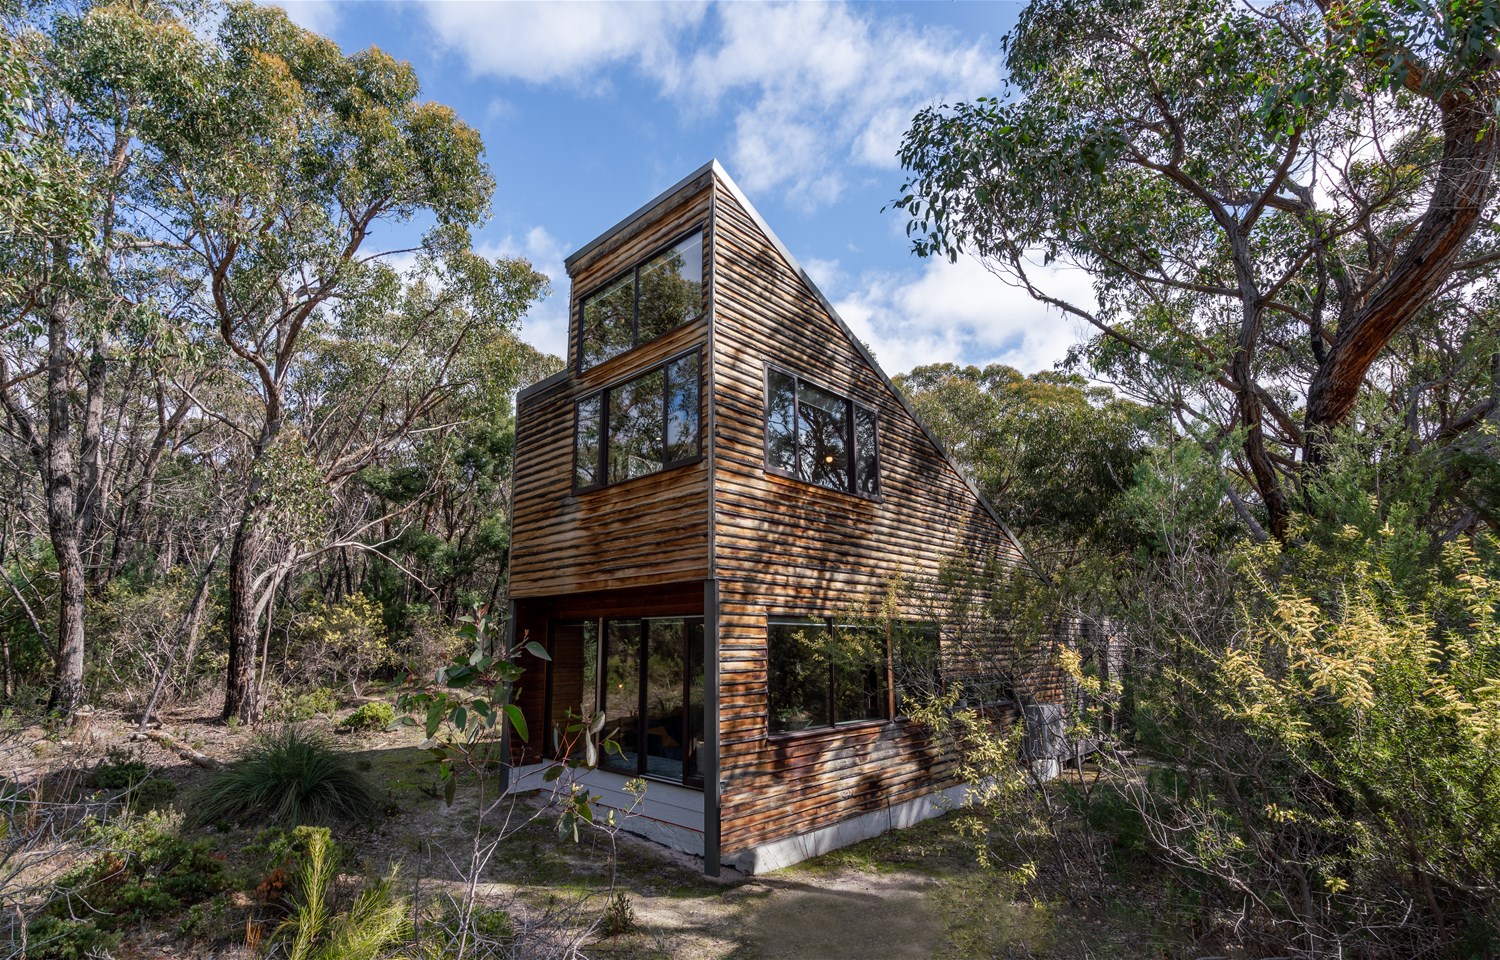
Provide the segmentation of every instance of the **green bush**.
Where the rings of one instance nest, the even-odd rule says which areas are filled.
[[[332,749],[323,738],[289,726],[261,736],[230,767],[214,775],[196,795],[192,816],[197,823],[269,822],[287,825],[325,823],[338,818],[352,818],[371,815],[379,808],[379,795],[351,758]]]
[[[383,730],[395,722],[395,711],[389,703],[382,701],[373,701],[360,706],[340,723],[341,729],[353,732],[365,732]]]
[[[176,783],[154,775],[152,769],[139,757],[118,748],[111,748],[106,754],[106,759],[95,767],[85,778],[84,784],[93,789],[118,793],[138,810],[151,809],[162,805],[176,793]]]
[[[294,695],[287,690],[267,712],[269,719],[283,723],[298,723],[308,721],[320,716],[331,717],[339,710],[338,697],[330,687],[321,686]]]
[[[27,927],[34,956],[64,960],[107,952],[119,939],[115,932],[151,919],[169,916],[219,895],[232,884],[225,866],[205,840],[190,841],[180,836],[173,818],[157,813],[89,826],[82,840],[88,845],[104,851],[59,878],[55,897],[43,913]]]
[[[395,894],[395,872],[363,889],[344,913],[334,913],[333,885],[338,875],[339,853],[326,828],[298,827],[292,836],[297,853],[288,920],[277,930],[276,939],[285,946],[285,955],[291,960],[378,960],[409,931],[407,902]]]

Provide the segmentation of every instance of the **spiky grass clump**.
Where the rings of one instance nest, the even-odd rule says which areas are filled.
[[[348,756],[336,751],[322,737],[290,726],[259,736],[237,761],[213,777],[197,795],[190,814],[196,823],[233,823],[266,822],[284,825],[320,824],[339,819],[372,815],[378,808],[379,798],[373,786]]]

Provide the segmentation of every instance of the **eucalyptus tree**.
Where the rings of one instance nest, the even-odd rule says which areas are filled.
[[[181,85],[174,83],[184,28],[166,20],[135,14],[129,29],[88,30],[86,21],[41,8],[4,19],[3,74],[8,96],[3,134],[0,249],[0,404],[6,413],[5,432],[32,460],[46,503],[46,528],[59,579],[51,709],[68,712],[79,704],[83,691],[86,554],[105,526],[105,493],[111,476],[111,445],[105,441],[109,380],[126,354],[139,353],[158,339],[166,319],[159,303],[149,212],[139,202],[141,139],[145,130],[172,112]],[[128,56],[130,68],[106,77],[95,60],[102,49]]]
[[[1262,503],[1272,534],[1283,538],[1304,465],[1323,463],[1334,430],[1349,421],[1367,387],[1392,385],[1381,361],[1415,325],[1439,326],[1465,367],[1433,383],[1396,377],[1423,415],[1419,440],[1450,445],[1496,414],[1493,389],[1465,392],[1454,384],[1492,377],[1494,343],[1468,322],[1481,313],[1500,264],[1495,178],[1500,90],[1500,6],[1492,0],[1333,3],[1317,0],[1238,5],[1230,0],[1042,0],[1029,6],[1005,44],[1009,88],[1002,96],[924,110],[915,119],[900,153],[910,175],[895,205],[909,215],[908,233],[919,255],[974,253],[996,272],[1097,333],[1085,354],[1095,367],[1175,412],[1184,428],[1221,446]],[[1055,287],[1055,265],[1081,268],[1094,280],[1091,302],[1068,298]]]
[[[470,252],[467,228],[485,217],[494,188],[477,134],[444,106],[421,101],[413,69],[374,48],[345,56],[336,45],[291,23],[280,10],[246,3],[227,4],[212,37],[183,30],[181,68],[190,81],[174,121],[142,135],[152,161],[151,200],[171,236],[180,278],[197,321],[223,343],[255,415],[246,424],[249,461],[240,518],[231,540],[228,562],[229,662],[224,717],[256,718],[256,654],[267,579],[276,579],[272,540],[296,540],[316,528],[327,486],[380,456],[395,436],[417,424],[438,389],[408,395],[410,406],[396,411],[382,405],[348,407],[355,419],[380,419],[385,426],[333,440],[338,453],[321,463],[314,448],[331,449],[317,434],[334,432],[325,424],[293,424],[293,407],[306,380],[309,330],[366,298],[387,303],[399,281],[367,244],[373,232],[422,216],[435,225],[420,246],[444,283],[416,323],[431,323],[447,310],[463,308],[472,327],[511,323],[540,290],[541,278],[525,264],[486,261]],[[268,520],[290,509],[302,520],[273,530]]]

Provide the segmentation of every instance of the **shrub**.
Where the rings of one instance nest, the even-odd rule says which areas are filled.
[[[636,928],[636,920],[632,903],[628,895],[622,890],[613,893],[606,907],[602,923],[602,932],[607,937],[628,934]]]
[[[56,897],[43,914],[27,927],[35,956],[68,960],[109,950],[118,939],[114,932],[153,918],[167,917],[217,896],[231,885],[227,869],[205,840],[189,841],[178,834],[175,819],[156,813],[90,826],[83,842],[103,850],[57,880]]]
[[[373,701],[360,706],[340,723],[340,728],[352,732],[367,732],[387,729],[395,720],[395,711],[389,703],[382,701]]]
[[[377,811],[379,797],[367,778],[357,770],[351,758],[332,749],[323,738],[289,726],[258,737],[240,758],[227,769],[219,772],[199,791],[194,806],[194,820],[200,823],[266,821],[290,825],[328,822],[334,819],[367,816]]]
[[[332,717],[339,709],[338,697],[331,688],[320,686],[304,692],[294,694],[285,690],[268,712],[269,718],[282,723],[300,723],[321,716]]]
[[[357,696],[360,683],[373,672],[394,662],[394,655],[385,632],[381,605],[356,592],[337,603],[328,604],[316,599],[306,615],[298,618],[296,662],[302,676],[331,677],[334,681],[345,680]]]
[[[139,757],[127,751],[112,747],[106,754],[106,759],[95,767],[84,779],[85,785],[96,790],[114,792],[137,809],[149,809],[162,805],[175,794],[177,787],[173,782],[154,775],[150,767]]]
[[[293,834],[298,853],[288,919],[277,932],[277,939],[285,943],[288,960],[376,960],[407,933],[407,903],[394,894],[395,872],[364,889],[344,913],[333,912],[333,886],[338,874],[338,852],[326,828],[299,827]]]

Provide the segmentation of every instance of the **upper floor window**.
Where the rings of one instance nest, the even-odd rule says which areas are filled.
[[[767,368],[766,439],[766,465],[769,470],[832,489],[868,496],[879,494],[877,418],[875,411],[777,368]]]
[[[583,299],[580,305],[579,370],[585,370],[654,339],[701,315],[703,311],[703,265],[702,234],[699,230]]]
[[[575,489],[591,488],[650,474],[693,460],[701,454],[699,354],[695,349],[626,381],[611,386],[577,402],[575,410]]]

